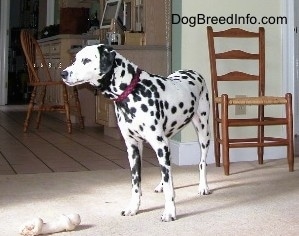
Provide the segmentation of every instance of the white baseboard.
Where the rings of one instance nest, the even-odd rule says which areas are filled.
[[[171,160],[172,163],[179,166],[190,165],[195,165],[199,164],[200,158],[200,152],[201,154],[199,143],[195,141],[193,142],[181,142],[170,140]],[[249,161],[257,161],[257,148],[234,148],[230,150],[230,162]],[[264,160],[271,159],[275,159],[286,158],[287,154],[287,150],[286,147],[268,147],[264,149]],[[215,163],[214,152],[214,141],[211,141],[211,143],[207,158],[207,164]]]

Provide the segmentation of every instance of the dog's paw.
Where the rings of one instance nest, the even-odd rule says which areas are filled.
[[[161,181],[154,190],[154,192],[159,193],[163,192],[163,182]]]
[[[163,222],[167,222],[176,220],[176,214],[175,205],[173,204],[167,204],[165,207],[164,211],[161,217],[161,221]]]
[[[164,211],[161,217],[161,221],[164,222],[168,222],[176,220],[176,217],[175,213],[167,212],[169,211],[164,210]]]
[[[137,214],[138,212],[140,203],[132,203],[131,201],[131,203],[125,210],[121,211],[121,215],[124,216],[133,216]]]
[[[199,194],[202,195],[209,195],[211,192],[208,187],[209,186],[199,186]]]
[[[121,215],[124,216],[133,216],[137,214],[138,210],[139,209],[130,209],[128,208],[126,209],[122,211],[121,210]]]

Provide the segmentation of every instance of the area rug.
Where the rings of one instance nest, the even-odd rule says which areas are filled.
[[[224,176],[222,168],[217,168],[213,165],[208,165],[208,176],[209,186],[212,191],[212,195],[202,196],[198,195],[198,176],[197,166],[181,167],[173,166],[174,182],[176,194],[177,220],[172,222],[160,222],[160,216],[164,207],[164,196],[153,191],[160,180],[160,169],[155,167],[144,168],[142,174],[142,187],[143,193],[140,211],[136,216],[124,217],[119,214],[129,201],[130,196],[131,178],[128,170],[91,171],[83,172],[54,173],[0,176],[0,235],[18,235],[18,230],[23,223],[35,217],[39,217],[46,221],[51,221],[61,214],[77,213],[81,215],[82,222],[75,231],[59,233],[54,235],[98,236],[103,235],[242,235],[298,235],[299,229],[299,165],[296,157],[295,172],[288,172],[287,164],[285,159],[281,160],[266,161],[262,166],[254,162],[231,163],[231,176]]]

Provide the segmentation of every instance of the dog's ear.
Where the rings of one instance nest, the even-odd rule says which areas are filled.
[[[113,48],[105,45],[102,45],[98,47],[99,52],[100,56],[100,72],[104,74],[110,71],[113,65],[115,58],[116,53],[113,50]]]

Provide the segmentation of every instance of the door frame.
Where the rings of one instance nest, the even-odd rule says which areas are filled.
[[[293,94],[294,126],[294,133],[298,135],[299,133],[299,120],[297,108],[299,106],[294,106],[295,101],[299,100],[299,92],[295,88],[296,83],[295,62],[296,59],[294,50],[295,46],[295,32],[294,34],[295,23],[294,0],[282,0],[282,14],[287,17],[288,23],[282,26],[282,37],[283,69],[283,88],[284,92],[289,92]]]
[[[0,36],[1,34],[0,41],[0,105],[6,105],[7,103],[8,80],[8,59],[9,37],[9,30],[10,8],[10,0],[1,0],[0,3],[1,5],[0,10],[1,8],[0,17],[1,17],[0,22]]]

